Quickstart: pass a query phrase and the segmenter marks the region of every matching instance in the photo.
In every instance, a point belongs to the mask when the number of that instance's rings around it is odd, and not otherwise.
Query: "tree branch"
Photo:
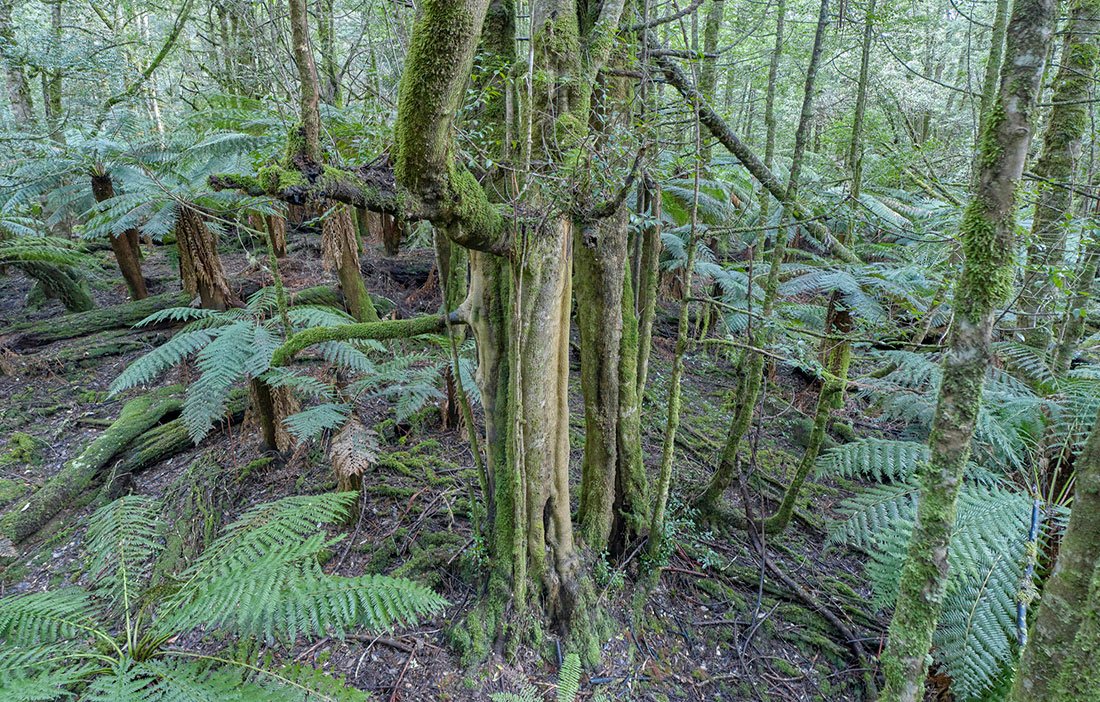
[[[725,148],[738,159],[750,174],[797,219],[806,220],[803,224],[810,233],[819,240],[823,247],[845,262],[857,263],[861,260],[849,249],[835,238],[824,225],[813,220],[799,201],[789,198],[785,187],[771,171],[733,131],[726,123],[708,104],[684,72],[668,56],[652,55],[653,62],[664,74],[667,80],[693,107],[698,114],[700,121]],[[654,51],[662,48],[652,34],[647,33],[646,41]]]
[[[336,326],[310,328],[292,335],[274,352],[271,363],[273,367],[283,366],[302,350],[317,344],[332,341],[363,340],[384,340],[415,337],[419,335],[445,332],[448,324],[465,323],[465,318],[461,312],[455,311],[448,314],[428,315],[407,319],[348,324]]]

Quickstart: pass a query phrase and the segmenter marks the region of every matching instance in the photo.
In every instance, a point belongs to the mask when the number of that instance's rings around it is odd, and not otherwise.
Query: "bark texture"
[[[1023,287],[1020,296],[1019,325],[1028,344],[1045,351],[1053,342],[1054,320],[1062,297],[1053,284],[1054,275],[1066,267],[1065,222],[1073,213],[1073,193],[1071,186],[1075,178],[1084,135],[1089,123],[1089,107],[1090,89],[1100,54],[1100,3],[1096,0],[1074,0],[1071,5],[1069,22],[1065,29],[1063,48],[1054,83],[1051,108],[1043,134],[1042,153],[1032,169],[1038,181]]]
[[[1055,3],[1051,0],[1016,0],[1007,32],[1006,55],[998,102],[994,106],[980,142],[981,170],[978,187],[962,218],[960,234],[966,261],[955,293],[955,321],[943,363],[943,377],[929,442],[931,461],[919,471],[920,492],[917,515],[882,664],[886,682],[880,700],[915,702],[923,699],[929,652],[945,594],[948,567],[947,553],[955,520],[958,494],[981,400],[983,381],[991,356],[991,335],[996,307],[1005,300],[1012,288],[1016,186],[1024,168],[1043,68],[1052,32]]]
[[[1079,631],[1086,618],[1091,618],[1093,630],[1100,615],[1094,595],[1100,585],[1095,575],[1100,565],[1100,413],[1085,447],[1075,463],[1076,482],[1069,526],[1062,541],[1052,575],[1046,583],[1014,685],[1012,699],[1018,702],[1036,702],[1084,700],[1100,691],[1100,671],[1095,666],[1099,641],[1077,643]],[[1093,667],[1078,667],[1076,658],[1092,658]],[[1093,636],[1086,631],[1084,637]]]

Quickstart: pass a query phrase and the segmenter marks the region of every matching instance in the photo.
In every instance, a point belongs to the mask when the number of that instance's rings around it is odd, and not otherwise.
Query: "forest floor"
[[[810,502],[786,534],[765,544],[766,564],[747,533],[701,524],[685,506],[709,476],[729,420],[724,404],[734,383],[734,369],[714,352],[697,346],[686,360],[684,413],[675,464],[672,552],[657,586],[640,606],[635,597],[636,558],[619,569],[597,569],[598,604],[617,624],[618,634],[605,644],[601,666],[583,675],[580,700],[862,700],[864,670],[835,621],[841,622],[871,656],[878,654],[884,622],[861,575],[862,555],[828,541],[824,518],[844,492],[835,483],[809,487]],[[358,406],[359,417],[382,436],[381,455],[364,481],[360,516],[325,567],[342,574],[372,572],[405,575],[431,584],[451,603],[444,613],[414,628],[394,633],[312,641],[282,654],[323,667],[382,700],[487,700],[493,692],[518,692],[528,683],[550,699],[559,665],[552,653],[524,650],[514,659],[464,667],[449,642],[448,633],[478,601],[482,569],[469,518],[470,492],[476,490],[471,452],[462,429],[442,428],[438,411],[421,413],[415,421],[396,426],[389,403],[373,399]],[[31,320],[64,320],[58,302],[26,310],[30,281],[11,271],[0,277],[0,498],[0,511],[19,509],[29,491],[53,475],[116,418],[124,401],[138,392],[108,399],[107,387],[129,363],[170,337],[172,329],[116,330],[12,351],[10,325]],[[2,593],[34,591],[80,579],[83,563],[80,546],[88,515],[110,496],[126,490],[164,498],[166,513],[180,509],[181,485],[202,485],[209,514],[169,513],[171,523],[191,525],[198,518],[225,524],[249,506],[288,495],[331,490],[335,482],[324,451],[315,445],[297,450],[283,462],[265,464],[256,431],[240,425],[223,427],[199,444],[137,472],[110,490],[92,490],[21,547],[0,575]],[[744,455],[752,479],[745,490],[756,513],[769,508],[801,454],[816,393],[805,378],[774,371]],[[421,248],[387,260],[372,249],[362,258],[371,291],[394,301],[399,315],[435,310],[440,300],[430,278],[431,252]],[[659,457],[675,325],[663,317],[656,330],[644,430],[647,461],[652,475]],[[299,232],[290,238],[294,254],[281,271],[290,290],[334,282],[320,267],[319,236]],[[254,290],[268,278],[254,255],[237,248],[222,253],[231,281],[245,290]],[[169,247],[154,247],[144,263],[152,294],[174,290],[177,278]],[[93,281],[93,294],[100,306],[124,303],[126,298],[105,251],[103,279]],[[578,479],[583,440],[583,403],[575,387],[571,405],[573,463]],[[162,384],[188,379],[185,371],[170,371]],[[850,408],[848,420],[859,425],[859,410]]]

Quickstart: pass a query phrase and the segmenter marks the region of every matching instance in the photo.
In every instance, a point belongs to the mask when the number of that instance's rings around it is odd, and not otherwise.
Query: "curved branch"
[[[428,315],[406,319],[310,328],[292,335],[274,352],[271,363],[273,367],[283,366],[302,350],[317,344],[332,341],[363,340],[384,340],[415,337],[420,335],[445,332],[448,324],[465,323],[464,315],[459,312],[452,312],[448,314]]]

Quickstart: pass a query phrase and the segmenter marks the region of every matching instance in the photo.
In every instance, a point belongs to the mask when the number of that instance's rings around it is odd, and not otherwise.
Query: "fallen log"
[[[12,510],[0,520],[0,533],[17,543],[36,533],[68,504],[73,502],[94,485],[103,468],[128,445],[167,416],[178,412],[182,409],[181,387],[177,385],[155,390],[127,402],[116,420],[77,456],[66,463],[58,474],[51,478],[27,499],[16,502]]]
[[[173,307],[186,306],[191,302],[191,296],[184,292],[171,292],[152,296],[136,301],[40,321],[17,324],[0,330],[0,339],[7,339],[1,344],[14,351],[18,351],[62,340],[88,335],[102,331],[132,326],[155,312]]]
[[[182,418],[177,418],[151,428],[140,435],[118,455],[118,459],[105,481],[105,492],[108,499],[115,499],[125,493],[130,477],[134,474],[194,447],[195,445]],[[223,422],[233,426],[242,421],[248,407],[248,393],[242,389],[231,392]]]

